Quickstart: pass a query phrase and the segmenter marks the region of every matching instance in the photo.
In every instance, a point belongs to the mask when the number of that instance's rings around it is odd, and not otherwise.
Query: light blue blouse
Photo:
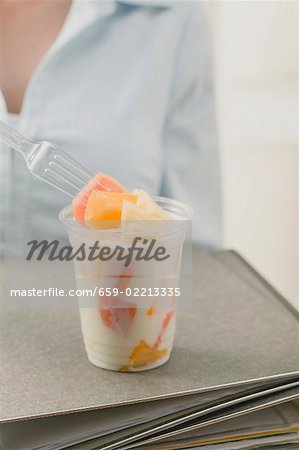
[[[140,0],[96,1],[74,0],[64,25],[56,41],[37,67],[26,91],[18,129],[31,139],[52,141],[61,145],[93,173],[103,171],[120,180],[128,189],[141,188],[152,194],[161,194],[186,202],[194,208],[193,238],[205,245],[218,246],[222,243],[221,187],[219,158],[214,113],[211,66],[206,23],[200,6],[194,1]],[[3,231],[6,226],[11,231],[13,225],[6,220],[13,212],[16,235],[29,239],[51,239],[66,236],[57,213],[69,201],[66,196],[31,176],[27,170],[21,156],[1,144],[0,151],[0,206],[1,247],[3,243]],[[0,118],[6,122],[7,114],[4,98],[0,93]]]

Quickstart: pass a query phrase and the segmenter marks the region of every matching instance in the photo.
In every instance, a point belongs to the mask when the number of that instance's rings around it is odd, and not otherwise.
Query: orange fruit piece
[[[82,190],[73,200],[72,205],[72,211],[75,218],[79,221],[84,221],[84,217],[88,199],[93,190],[104,191],[110,192],[110,190],[114,192],[124,192],[125,188],[116,180],[109,176],[103,173],[97,173]]]
[[[149,345],[142,339],[137,346],[133,350],[130,356],[130,362],[129,366],[124,367],[123,370],[127,369],[127,370],[131,367],[136,368],[141,367],[150,363],[153,363],[167,354],[167,349],[158,350],[158,349]]]
[[[155,311],[155,308],[152,306],[148,308],[147,311],[147,315],[149,316],[153,316]]]
[[[98,229],[119,227],[121,218],[123,201],[126,200],[135,204],[137,200],[137,195],[126,192],[119,193],[113,192],[93,191],[89,196],[84,216],[85,223],[88,227]],[[109,221],[109,223],[105,223],[105,221]]]

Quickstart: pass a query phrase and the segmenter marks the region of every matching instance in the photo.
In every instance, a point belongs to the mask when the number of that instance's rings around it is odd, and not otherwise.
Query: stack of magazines
[[[81,337],[78,310],[57,308],[50,311],[3,305],[0,318],[0,439],[3,450],[62,449],[84,450],[141,449],[172,450],[181,449],[229,450],[246,449],[299,449],[299,332],[298,313],[235,252],[226,251],[210,254],[195,248],[193,254],[193,301],[190,307],[178,311],[177,332],[173,353],[168,363],[151,371],[136,373],[119,373],[106,371],[93,366],[87,361]]]

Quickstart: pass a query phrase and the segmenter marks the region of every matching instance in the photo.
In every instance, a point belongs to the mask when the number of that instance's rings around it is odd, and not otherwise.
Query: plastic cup
[[[153,198],[170,216],[171,220],[145,221],[131,221],[122,224],[122,228],[92,229],[78,223],[73,217],[70,205],[60,212],[60,220],[65,224],[71,245],[75,251],[84,245],[86,250],[97,243],[100,249],[106,248],[111,253],[122,247],[125,255],[133,245],[134,239],[138,239],[138,244],[144,256],[152,244],[151,260],[137,259],[137,249],[130,263],[126,267],[124,259],[120,261],[116,254],[112,259],[97,258],[91,259],[87,253],[82,261],[74,259],[82,334],[89,361],[97,367],[115,371],[132,372],[148,370],[162,365],[169,359],[173,345],[175,330],[176,308],[176,298],[182,294],[179,290],[179,282],[182,251],[187,229],[192,216],[192,210],[182,203],[162,197]],[[165,249],[163,256],[152,258],[158,247]]]

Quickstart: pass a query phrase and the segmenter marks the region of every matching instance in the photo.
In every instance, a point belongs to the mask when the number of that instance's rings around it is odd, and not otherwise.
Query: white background
[[[298,260],[299,248],[298,229],[299,191],[298,166],[298,3],[294,1],[205,1],[204,6],[211,24],[214,47],[215,73],[217,96],[217,109],[222,157],[225,219],[225,245],[238,250],[250,262],[287,298],[299,309],[299,297],[298,293],[299,267]]]

